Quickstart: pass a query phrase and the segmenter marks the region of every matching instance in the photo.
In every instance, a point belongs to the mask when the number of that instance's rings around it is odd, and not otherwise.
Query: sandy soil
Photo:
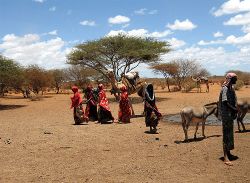
[[[221,126],[207,126],[205,131],[207,139],[198,138],[198,140],[183,144],[184,134],[180,125],[163,122],[159,123],[159,134],[148,134],[145,126],[143,117],[133,118],[131,124],[121,124],[101,125],[93,122],[86,125],[73,125],[72,112],[69,108],[70,104],[69,95],[55,95],[51,94],[39,101],[30,101],[19,96],[9,96],[4,99],[0,99],[0,147],[0,182],[134,182],[208,182],[250,182],[250,162],[249,158],[250,152],[250,133],[235,133],[235,149],[232,154],[239,156],[237,160],[233,161],[234,166],[230,167],[224,165],[221,159],[222,155],[222,139]],[[160,91],[156,93],[158,107],[164,115],[177,114],[182,107],[187,105],[200,106],[207,103],[217,101],[219,92],[219,86],[213,84],[210,93],[178,93],[171,93]],[[134,96],[133,100],[136,114],[141,114],[143,106],[138,97]],[[249,97],[250,89],[245,88],[237,92],[238,98]],[[118,105],[111,96],[111,106],[114,116],[117,116]],[[189,137],[193,138],[194,127],[190,126]],[[201,127],[198,135],[201,136]],[[250,129],[249,124],[246,129]]]

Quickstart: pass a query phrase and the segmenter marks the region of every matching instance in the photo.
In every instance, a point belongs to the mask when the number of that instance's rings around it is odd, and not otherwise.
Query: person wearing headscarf
[[[144,107],[145,119],[146,127],[150,127],[150,132],[156,132],[157,130],[156,128],[158,124],[158,122],[162,116],[158,109],[156,105],[155,96],[153,86],[152,84],[148,84],[145,89],[144,98]]]
[[[114,117],[112,115],[108,102],[108,100],[105,93],[103,84],[99,84],[98,86],[99,94],[99,99],[98,97],[99,102],[98,117],[98,122],[103,123],[114,122]]]
[[[94,95],[93,89],[92,85],[89,85],[86,90],[85,95],[86,100],[87,98],[86,105],[87,103],[85,110],[85,115],[90,119],[88,120],[94,121],[98,120],[97,109],[97,102],[99,101],[97,101],[95,96]]]
[[[121,92],[119,104],[118,119],[119,122],[124,123],[130,123],[131,113],[130,102],[129,100],[126,86],[123,86],[120,88]]]
[[[79,124],[83,122],[84,121],[88,122],[88,118],[84,115],[84,112],[82,106],[82,100],[83,102],[81,95],[80,97],[80,93],[78,91],[78,87],[76,86],[72,86],[72,88],[71,88],[74,94],[71,98],[71,107],[70,107],[71,109],[74,108],[73,113],[74,119],[76,124]]]
[[[227,165],[232,165],[232,162],[229,160],[235,157],[229,151],[234,149],[234,133],[233,129],[234,125],[234,120],[237,116],[237,99],[234,88],[233,89],[233,84],[236,84],[237,79],[237,75],[234,73],[227,73],[225,82],[223,83],[219,98],[219,102],[218,107],[219,114],[218,118],[222,121],[223,133],[223,145],[224,159],[224,163]]]

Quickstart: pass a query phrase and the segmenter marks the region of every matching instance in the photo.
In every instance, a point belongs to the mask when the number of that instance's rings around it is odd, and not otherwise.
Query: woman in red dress
[[[84,115],[84,113],[82,105],[82,100],[83,102],[81,95],[80,97],[80,93],[78,91],[78,87],[76,86],[72,86],[72,90],[74,94],[71,98],[71,109],[74,108],[73,113],[74,118],[75,122],[75,124],[79,124],[83,122],[84,121],[88,122],[88,118]]]
[[[105,93],[103,84],[99,84],[98,86],[99,92],[99,101],[98,118],[98,122],[102,123],[100,124],[107,123],[111,123],[109,122],[113,123],[114,122],[114,118],[111,113],[111,111],[108,104],[108,100]]]
[[[131,113],[130,105],[126,86],[123,86],[120,88],[121,92],[119,105],[118,120],[119,122],[126,123],[130,123]]]

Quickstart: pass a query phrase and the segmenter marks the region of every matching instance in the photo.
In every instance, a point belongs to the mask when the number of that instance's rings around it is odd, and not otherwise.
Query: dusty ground
[[[235,133],[235,149],[232,153],[240,158],[234,161],[234,166],[228,167],[220,160],[222,154],[221,126],[207,126],[205,131],[207,138],[187,143],[183,143],[184,134],[180,125],[163,122],[159,123],[159,134],[148,134],[142,117],[133,119],[131,124],[119,124],[103,125],[92,123],[85,125],[73,125],[72,112],[69,108],[70,104],[69,95],[48,95],[40,101],[30,101],[17,96],[9,96],[4,99],[0,99],[0,147],[0,182],[134,182],[216,182],[250,182],[250,133]],[[219,86],[211,86],[211,93],[177,93],[157,92],[156,96],[160,100],[157,104],[161,112],[165,115],[177,114],[184,105],[198,106],[218,100]],[[238,98],[249,97],[250,88],[246,88],[237,92]],[[136,114],[140,114],[144,108],[137,98],[134,105]],[[111,101],[111,107],[115,117],[117,116],[118,104]],[[190,139],[193,135],[194,127],[190,127]],[[199,128],[199,137],[202,132]],[[250,129],[249,124],[246,129]]]

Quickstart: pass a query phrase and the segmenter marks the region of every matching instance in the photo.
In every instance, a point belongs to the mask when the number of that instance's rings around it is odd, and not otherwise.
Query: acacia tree
[[[66,79],[66,75],[65,70],[61,69],[62,70],[58,69],[53,69],[55,70],[51,70],[49,71],[52,77],[52,84],[51,82],[52,86],[54,86],[56,88],[57,92],[58,95],[59,91]]]
[[[95,80],[95,77],[98,77],[98,72],[90,68],[81,67],[74,65],[67,69],[66,70],[67,80],[68,80],[75,83],[83,89],[89,84],[91,80]]]
[[[38,95],[39,91],[42,91],[43,93],[43,88],[45,87],[49,87],[51,84],[51,76],[49,72],[42,68],[36,65],[29,65],[25,70],[25,78],[28,86],[32,87],[32,88]]]
[[[158,74],[162,74],[164,77],[167,84],[168,89],[169,93],[171,91],[170,89],[169,82],[169,78],[173,76],[177,73],[178,69],[178,65],[174,63],[163,63],[161,64],[156,64],[151,66],[151,70],[152,68],[154,72]]]
[[[170,46],[167,42],[163,42],[155,40],[151,38],[131,37],[126,35],[120,34],[119,35],[110,37],[105,37],[98,40],[90,41],[77,45],[71,52],[67,57],[68,59],[67,63],[75,65],[81,64],[84,67],[88,67],[93,69],[99,72],[108,79],[109,79],[106,71],[112,70],[116,78],[116,79],[120,77],[122,73],[126,73],[132,70],[142,63],[150,63],[159,61],[160,55],[166,53],[170,51],[169,46]]]
[[[157,72],[158,72],[162,73],[165,78],[168,77],[166,78],[170,77],[173,78],[177,85],[179,90],[181,90],[184,83],[189,80],[191,76],[207,76],[210,74],[209,73],[206,69],[201,67],[198,63],[193,60],[181,59],[175,59],[177,60],[173,60],[165,64],[161,64],[151,67]]]
[[[22,69],[22,67],[17,63],[13,60],[2,56],[0,54],[0,96],[1,98],[4,94],[4,92],[7,88],[11,87],[15,89],[19,89],[24,81]]]

